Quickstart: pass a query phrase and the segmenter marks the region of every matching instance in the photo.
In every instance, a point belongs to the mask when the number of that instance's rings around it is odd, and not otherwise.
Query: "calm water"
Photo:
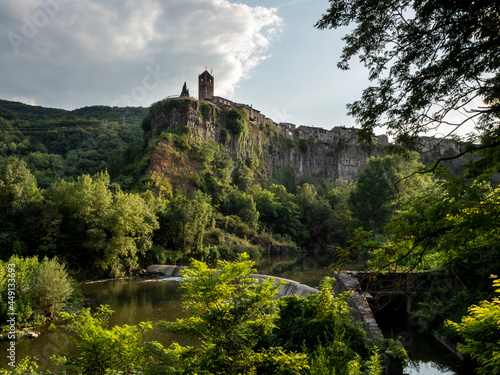
[[[140,279],[123,279],[82,285],[83,292],[93,308],[106,303],[115,311],[110,320],[110,325],[135,324],[141,321],[173,320],[189,315],[182,305],[181,291],[178,280],[147,281]],[[455,359],[430,338],[400,320],[377,317],[385,335],[395,337],[401,334],[407,338],[407,347],[412,361],[406,372],[412,375],[466,375],[466,372],[461,372]],[[295,280],[311,286],[317,287],[324,276],[333,276],[333,271],[327,267],[332,261],[332,255],[326,252],[317,251],[301,258],[284,256],[263,257],[256,265],[259,273],[270,274]],[[44,328],[40,337],[35,340],[21,340],[16,343],[16,355],[18,360],[28,355],[38,357],[41,371],[50,366],[50,357],[58,351],[68,351],[68,339]],[[167,334],[160,328],[156,328],[146,336],[146,340],[157,340],[166,346],[175,341],[183,345],[197,344],[190,338]],[[7,357],[3,354],[0,358],[0,368],[7,368]],[[5,353],[8,346],[6,342],[0,342],[0,353]],[[355,265],[359,269],[363,265]]]

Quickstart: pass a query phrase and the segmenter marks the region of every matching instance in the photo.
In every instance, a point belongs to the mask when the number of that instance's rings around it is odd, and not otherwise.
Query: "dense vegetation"
[[[316,25],[319,29],[349,27],[338,67],[348,69],[351,58],[358,56],[369,71],[369,77],[374,83],[365,89],[360,99],[348,105],[349,112],[362,126],[361,137],[368,141],[376,127],[385,127],[394,138],[395,149],[401,152],[419,148],[421,135],[433,130],[453,137],[460,143],[460,150],[453,154],[444,156],[428,170],[436,180],[432,187],[413,196],[411,200],[392,216],[384,229],[385,238],[375,238],[369,233],[358,230],[352,249],[363,248],[383,267],[414,269],[423,265],[436,267],[440,273],[456,280],[459,285],[436,279],[423,283],[419,288],[426,291],[416,315],[424,325],[444,330],[442,316],[461,324],[449,324],[462,335],[464,342],[458,347],[478,360],[478,373],[499,373],[498,359],[499,311],[488,277],[499,272],[500,195],[498,174],[500,170],[500,105],[500,17],[498,9],[491,1],[458,2],[446,0],[398,1],[389,2],[374,0],[330,0],[330,7]],[[456,160],[472,153],[474,157],[457,176],[440,167],[445,160]],[[469,314],[461,320],[472,303]],[[457,135],[467,130],[467,136]]]
[[[126,373],[149,374],[321,374],[382,375],[385,351],[390,348],[394,356],[403,360],[407,357],[403,348],[392,340],[376,340],[369,338],[364,330],[350,316],[347,304],[348,292],[333,298],[331,279],[325,279],[319,293],[306,298],[288,297],[276,299],[275,295],[280,286],[269,279],[261,282],[253,278],[253,263],[246,254],[242,254],[236,262],[221,262],[217,268],[211,269],[204,262],[194,261],[184,273],[185,279],[182,284],[184,291],[185,305],[192,313],[191,317],[171,322],[164,321],[157,323],[168,331],[192,335],[201,341],[199,345],[184,347],[176,343],[166,348],[157,342],[145,342],[142,335],[153,326],[152,322],[144,322],[133,326],[129,325],[109,327],[109,317],[112,312],[108,306],[101,306],[93,316],[88,308],[76,313],[63,313],[61,317],[69,323],[64,329],[70,333],[70,338],[79,355],[60,353],[52,358],[61,366],[60,373],[97,375]],[[2,374],[27,374],[36,375],[36,364],[27,359],[20,362],[14,371],[0,370]]]
[[[47,188],[53,182],[63,179],[72,180],[83,174],[95,174],[107,168],[108,161],[112,156],[122,152],[128,148],[134,148],[134,144],[141,142],[142,136],[140,124],[148,109],[138,108],[114,108],[102,106],[87,107],[71,111],[31,106],[19,103],[0,100],[0,159],[11,156],[15,156],[25,161],[40,187]]]
[[[59,312],[68,302],[75,303],[81,302],[81,297],[75,281],[70,278],[64,266],[55,259],[44,258],[41,262],[36,257],[24,258],[13,256],[6,262],[0,262],[0,318],[3,323],[12,317],[12,313],[16,313],[15,317],[19,329],[24,322],[41,323],[54,317],[55,313]]]

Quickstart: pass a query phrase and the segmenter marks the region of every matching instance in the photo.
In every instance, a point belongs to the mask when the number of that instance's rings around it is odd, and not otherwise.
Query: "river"
[[[182,307],[181,292],[178,279],[149,280],[131,278],[82,284],[82,290],[92,308],[106,303],[115,311],[110,320],[110,325],[136,324],[141,321],[171,320],[188,316],[188,312]],[[406,338],[407,349],[412,360],[406,371],[411,375],[467,375],[465,371],[461,370],[459,362],[431,338],[425,335],[419,330],[406,324],[406,320],[378,317],[383,333],[388,337],[401,335]],[[314,253],[301,258],[285,256],[264,257],[256,265],[259,273],[270,274],[294,280],[317,288],[323,276],[332,276],[333,271],[327,267],[329,263],[328,254]],[[17,361],[28,355],[38,357],[40,370],[52,367],[50,357],[58,351],[68,351],[69,342],[64,335],[58,335],[45,326],[41,331],[41,336],[34,340],[21,340],[16,343],[16,353]],[[158,327],[147,335],[147,340],[157,340],[166,346],[175,340],[182,345],[194,344],[193,340],[187,337],[181,337],[168,334]],[[0,356],[0,368],[7,368],[7,355]],[[1,353],[6,353],[8,348],[7,342],[0,342]]]

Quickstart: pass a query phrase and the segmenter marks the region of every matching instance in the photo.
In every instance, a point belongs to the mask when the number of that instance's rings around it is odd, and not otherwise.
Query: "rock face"
[[[256,155],[266,161],[268,174],[275,170],[293,169],[297,180],[307,175],[311,176],[317,181],[329,181],[335,183],[345,180],[355,180],[369,156],[382,154],[375,146],[360,145],[351,140],[337,139],[328,141],[315,139],[299,139],[290,135],[284,135],[279,133],[276,127],[269,123],[261,124],[245,119],[245,127],[241,134],[235,134],[229,130],[229,112],[221,110],[212,104],[187,98],[187,99],[172,99],[157,103],[152,107],[149,117],[149,122],[144,129],[149,132],[151,138],[159,135],[163,130],[172,129],[181,126],[187,126],[190,130],[190,136],[212,141],[217,144],[224,144],[226,151],[233,159],[237,157],[244,161]],[[148,170],[162,171],[161,160],[165,154],[161,150],[162,146],[160,141],[157,147],[157,152],[153,154]],[[224,142],[224,137],[231,139]]]

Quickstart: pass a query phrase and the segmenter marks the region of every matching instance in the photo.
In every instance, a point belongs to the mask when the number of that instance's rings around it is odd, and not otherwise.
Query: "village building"
[[[215,81],[214,76],[206,70],[198,76],[198,100],[208,102],[213,104],[224,111],[235,109],[245,112],[250,122],[261,126],[274,126],[280,136],[289,138],[298,137],[299,139],[316,140],[324,142],[348,144],[358,144],[358,129],[353,127],[349,128],[342,126],[336,126],[329,130],[319,127],[301,125],[297,127],[295,124],[284,122],[276,123],[251,105],[234,102],[226,98],[214,95]],[[422,151],[427,152],[435,151],[443,155],[451,150],[455,152],[459,152],[459,147],[454,141],[450,139],[431,137],[421,137],[421,147]],[[389,139],[387,135],[378,135],[371,138],[375,143],[381,145],[389,145]]]

